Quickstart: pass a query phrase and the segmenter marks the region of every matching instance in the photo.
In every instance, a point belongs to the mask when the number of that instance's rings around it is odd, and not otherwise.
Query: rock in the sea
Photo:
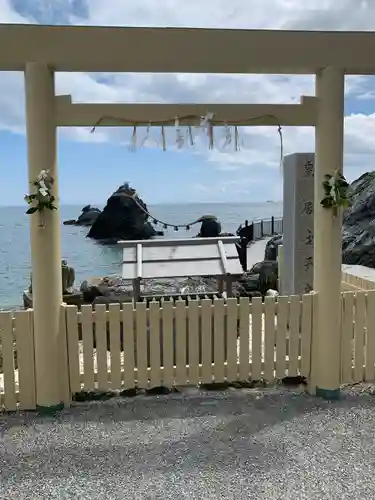
[[[375,268],[375,172],[368,172],[361,176],[351,184],[349,189],[350,207],[344,213],[343,222],[342,245],[342,260],[344,264],[356,264],[365,266]]]
[[[85,205],[87,206],[83,207],[82,212],[78,218],[77,220],[73,219],[69,220],[63,222],[64,225],[72,225],[87,226],[91,226],[97,218],[101,212],[101,210],[100,209],[95,207],[91,207],[91,205]]]
[[[197,221],[201,222],[201,226],[200,231],[198,235],[200,237],[218,237],[221,233],[221,225],[220,221],[215,217],[217,216],[209,216],[205,215],[207,216],[203,216]]]
[[[117,240],[137,240],[148,239],[157,234],[154,228],[148,220],[147,207],[143,201],[129,185],[125,183],[116,190],[109,198],[105,207],[93,224],[88,234],[88,237],[99,240],[105,240],[109,242],[117,242]]]

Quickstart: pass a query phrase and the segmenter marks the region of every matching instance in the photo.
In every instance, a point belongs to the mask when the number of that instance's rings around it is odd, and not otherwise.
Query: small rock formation
[[[236,289],[236,293],[238,296],[253,297],[262,297],[266,296],[268,290],[278,290],[278,263],[275,261],[267,261],[265,260],[254,265],[251,270],[243,275],[238,281]]]
[[[221,224],[217,217],[212,215],[206,215],[197,220],[202,223],[199,234],[198,232],[198,237],[218,237],[221,233]]]
[[[264,259],[268,261],[276,261],[278,257],[278,247],[283,244],[283,236],[282,234],[278,234],[270,239],[266,244],[265,253]]]
[[[342,260],[344,264],[356,264],[365,266],[375,268],[375,170],[362,175],[350,185],[349,191],[350,207],[345,210],[343,220],[342,245]]]
[[[147,207],[143,201],[130,186],[128,183],[123,183],[109,198],[105,207],[95,220],[87,236],[97,240],[104,240],[108,242],[116,242],[119,240],[137,240],[148,239],[158,234],[148,220]]]
[[[95,207],[91,207],[91,205],[85,205],[87,206],[83,207],[82,212],[76,221],[75,219],[64,221],[63,224],[66,225],[91,226],[97,218],[100,215],[101,211],[100,209]]]
[[[61,262],[62,278],[62,289],[63,295],[72,293],[75,291],[73,290],[75,279],[75,272],[74,268],[68,265],[67,260],[62,260]]]

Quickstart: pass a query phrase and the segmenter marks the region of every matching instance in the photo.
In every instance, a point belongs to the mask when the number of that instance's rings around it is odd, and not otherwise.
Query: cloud
[[[375,29],[375,2],[356,0],[266,0],[231,0],[190,1],[170,0],[61,0],[0,0],[0,21],[6,23],[26,23],[33,22],[56,24],[151,26],[186,26],[220,28],[370,30]],[[58,93],[64,94],[71,93],[75,102],[159,102],[296,103],[302,94],[314,95],[314,78],[310,76],[266,75],[201,75],[95,74],[65,73],[58,74],[56,84]],[[255,180],[246,186],[243,180],[244,170],[266,172],[279,170],[280,146],[276,128],[268,128],[249,128],[241,130],[244,145],[241,152],[235,153],[228,151],[209,151],[200,138],[194,151],[208,161],[207,165],[228,177],[220,177],[224,187],[234,193],[241,188],[250,190]],[[374,85],[375,79],[371,77],[351,76],[346,79],[346,97],[352,109],[361,106],[361,113],[355,111],[345,118],[346,136],[345,163],[349,177],[354,177],[363,171],[373,168],[375,120]],[[0,80],[0,130],[10,130],[16,133],[24,133],[24,102],[22,74],[2,73]],[[299,151],[312,151],[314,147],[314,130],[303,128],[284,128],[284,154]],[[93,135],[86,129],[66,129],[60,132],[66,140],[103,142],[107,141],[124,142],[124,131],[104,129]],[[168,131],[168,137],[173,144],[173,131]],[[250,46],[248,50],[261,50]],[[190,50],[199,50],[198,46]]]

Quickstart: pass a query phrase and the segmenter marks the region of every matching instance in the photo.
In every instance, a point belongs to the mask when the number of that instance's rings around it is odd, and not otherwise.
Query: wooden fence
[[[251,303],[246,299],[183,300],[132,304],[110,304],[108,311],[105,305],[85,306],[79,312],[75,306],[63,306],[66,334],[71,394],[83,390],[120,390],[134,388],[166,387],[255,380],[275,381],[286,376],[309,376],[315,294],[301,296],[279,297],[266,297],[264,302],[259,298],[254,298]],[[33,311],[0,312],[0,403],[2,408],[10,411],[19,409],[34,409],[36,405],[34,350],[32,319]],[[342,297],[342,326],[341,345],[337,346],[341,353],[341,383],[375,382],[375,291],[343,292]]]
[[[107,311],[105,305],[97,305],[94,311],[90,306],[84,306],[79,312],[75,306],[67,306],[67,336],[71,391],[114,390],[141,388],[166,387],[240,381],[259,380],[273,381],[288,376],[308,376],[310,367],[310,348],[312,325],[312,311],[314,295],[272,298],[268,296],[263,304],[261,298],[254,298],[251,304],[248,299],[223,299],[185,300],[159,302],[137,303],[135,308],[130,304],[112,304]]]
[[[17,409],[35,409],[36,405],[35,396],[34,338],[33,333],[32,310],[27,311],[5,312],[0,312],[0,407],[4,408],[9,411],[13,411]]]
[[[375,289],[374,291],[344,292],[342,295],[342,319],[341,352],[341,380],[342,384],[356,383],[362,381],[375,382]]]

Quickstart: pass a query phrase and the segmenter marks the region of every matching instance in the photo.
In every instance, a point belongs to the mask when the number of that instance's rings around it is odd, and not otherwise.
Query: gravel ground
[[[375,488],[375,449],[374,445],[375,397],[365,392],[347,392],[341,402],[328,402],[309,397],[305,393],[276,389],[262,390],[235,390],[205,393],[187,389],[183,393],[166,396],[141,396],[131,399],[114,399],[106,402],[82,403],[54,417],[39,417],[34,414],[4,415],[0,417],[0,498],[23,500],[54,499],[106,499],[237,499],[298,500],[373,499]]]

